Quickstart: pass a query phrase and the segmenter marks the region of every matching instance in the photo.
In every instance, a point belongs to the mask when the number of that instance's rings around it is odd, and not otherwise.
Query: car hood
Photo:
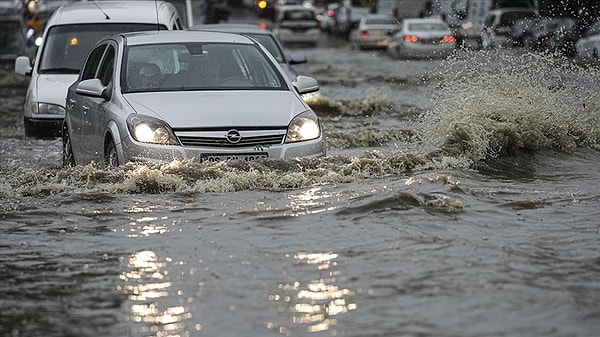
[[[37,101],[55,104],[65,107],[65,100],[68,88],[72,84],[77,80],[78,76],[77,74],[40,74],[37,78],[36,88],[37,96]]]
[[[195,127],[244,126],[287,126],[294,116],[309,109],[305,102],[291,91],[188,91],[184,92],[131,93],[123,95],[137,113],[153,116],[164,120],[174,128]]]

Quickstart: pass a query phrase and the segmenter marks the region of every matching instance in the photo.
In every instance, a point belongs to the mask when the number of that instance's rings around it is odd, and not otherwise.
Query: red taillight
[[[451,35],[447,35],[443,37],[443,41],[446,42],[450,43],[455,42],[455,37]]]
[[[367,31],[362,31],[361,33],[361,37],[363,38],[367,38],[369,34],[368,33]]]
[[[413,35],[408,35],[410,36],[405,36],[404,39],[405,42],[412,42],[412,43],[420,41],[418,37]]]

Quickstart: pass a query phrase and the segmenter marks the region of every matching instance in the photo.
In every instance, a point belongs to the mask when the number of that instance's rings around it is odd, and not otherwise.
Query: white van
[[[68,3],[57,9],[50,18],[46,26],[42,41],[33,64],[26,55],[18,57],[15,62],[15,72],[24,75],[31,75],[24,106],[24,123],[25,135],[29,137],[44,138],[59,137],[65,112],[65,100],[67,89],[77,78],[79,72],[90,50],[102,37],[114,33],[133,31],[162,30],[181,30],[183,27],[176,8],[169,2],[148,0],[140,1],[128,1],[91,1]]]

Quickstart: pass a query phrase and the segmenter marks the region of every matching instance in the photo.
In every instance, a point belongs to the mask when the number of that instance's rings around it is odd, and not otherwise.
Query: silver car
[[[399,58],[442,58],[447,56],[452,53],[456,45],[456,39],[448,26],[443,20],[435,18],[414,18],[412,19],[403,19],[399,31],[389,39],[388,46],[388,51],[392,57]]]
[[[69,88],[66,99],[66,114],[63,126],[63,163],[67,166],[92,163],[114,167],[130,161],[165,161],[191,159],[202,162],[233,160],[251,161],[266,158],[320,157],[326,155],[326,146],[319,118],[299,95],[319,90],[319,85],[314,78],[299,75],[293,83],[289,81],[276,61],[266,48],[253,40],[236,34],[194,31],[155,31],[119,34],[105,37],[92,49],[78,78]]]

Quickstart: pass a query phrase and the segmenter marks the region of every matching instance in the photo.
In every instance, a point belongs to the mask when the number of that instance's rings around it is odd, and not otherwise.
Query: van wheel
[[[73,154],[71,141],[70,136],[65,127],[63,130],[63,134],[62,138],[63,142],[63,150],[62,163],[63,167],[67,168],[76,166],[76,163]]]
[[[118,167],[119,163],[117,154],[116,147],[113,140],[110,137],[105,143],[105,167],[108,168]]]

